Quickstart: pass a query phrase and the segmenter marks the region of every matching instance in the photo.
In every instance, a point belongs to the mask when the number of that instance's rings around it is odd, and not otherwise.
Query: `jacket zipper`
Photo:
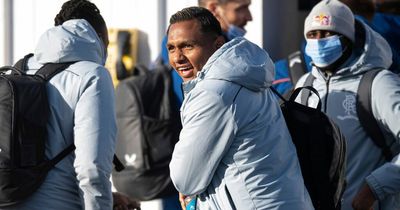
[[[326,78],[326,95],[324,101],[324,111],[322,112],[327,113],[328,98],[329,92],[329,85],[332,74],[330,72],[326,72],[325,74]]]

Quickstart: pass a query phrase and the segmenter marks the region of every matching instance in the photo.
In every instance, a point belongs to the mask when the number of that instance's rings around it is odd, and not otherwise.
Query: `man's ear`
[[[225,42],[225,38],[222,36],[218,36],[215,41],[215,45],[216,49],[219,49],[221,46],[222,48],[222,46]]]

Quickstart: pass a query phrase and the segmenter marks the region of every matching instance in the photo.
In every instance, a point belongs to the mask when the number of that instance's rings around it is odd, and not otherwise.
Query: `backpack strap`
[[[364,129],[366,133],[370,136],[375,145],[381,148],[383,155],[387,161],[391,161],[393,155],[389,147],[386,143],[383,133],[379,126],[377,121],[373,115],[371,101],[371,97],[372,83],[376,75],[383,69],[379,68],[380,69],[373,69],[364,73],[360,81],[359,86],[357,92],[357,100],[356,104],[357,108],[357,113],[360,123]]]
[[[47,162],[46,166],[49,171],[52,167],[53,167],[70,153],[76,149],[74,148],[76,148],[74,144],[72,144],[66,148],[57,155],[52,159]],[[114,154],[113,158],[113,162],[115,169],[117,172],[122,171],[125,167],[115,154]]]
[[[318,92],[315,88],[310,85],[308,85],[306,86],[300,87],[295,89],[292,95],[290,96],[289,101],[295,103],[295,100],[300,92],[302,91],[302,93],[306,92],[310,95],[307,96],[311,95],[311,93],[313,93],[319,98],[317,106],[318,107],[314,108],[321,112],[322,103],[321,98]],[[304,90],[305,89],[307,90]]]
[[[273,86],[268,87],[271,89],[274,94],[280,98],[280,100],[284,101],[282,102],[287,102],[287,101],[286,97],[285,97],[278,92]],[[290,97],[289,95],[288,97]]]
[[[37,74],[34,74],[39,76],[46,81],[50,80],[52,77],[62,71],[75,62],[66,62],[64,63],[47,63],[42,66],[36,73]],[[34,55],[33,53],[29,53],[15,63],[14,67],[22,71],[22,72],[26,72],[27,68],[27,63],[30,58]]]
[[[302,51],[296,51],[288,56],[288,62],[289,76],[291,81],[293,85],[294,86],[300,78],[300,77],[306,73],[307,73],[307,70],[304,58],[301,52]]]
[[[52,159],[47,162],[46,165],[47,169],[49,170],[53,167],[75,149],[75,145],[73,144],[72,144],[66,148],[58,154]]]
[[[310,97],[311,93],[311,91],[309,90],[303,90],[301,94],[301,104],[306,105],[308,104],[308,98]],[[307,77],[303,85],[304,86],[311,86],[311,88],[313,83],[315,79],[315,78],[312,74],[311,72]]]
[[[48,81],[54,76],[64,70],[69,66],[76,62],[67,62],[65,63],[47,63],[42,66],[36,73],[37,74],[34,74],[39,76],[46,81]]]
[[[114,154],[113,159],[114,169],[118,172],[119,172],[125,169],[125,167],[121,161],[119,159],[116,154]]]
[[[26,69],[27,65],[26,65],[29,58],[33,56],[33,53],[30,53],[26,55],[21,59],[16,62],[14,66],[15,67],[20,70],[24,71],[25,73]]]

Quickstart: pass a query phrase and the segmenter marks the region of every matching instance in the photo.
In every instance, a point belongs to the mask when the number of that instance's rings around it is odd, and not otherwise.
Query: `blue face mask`
[[[246,30],[232,24],[230,24],[228,29],[227,36],[228,39],[231,40],[237,37],[242,37],[246,34]]]
[[[320,39],[307,39],[307,44],[305,50],[306,54],[311,57],[312,60],[315,65],[319,67],[325,67],[333,63],[341,57],[343,53],[342,46],[340,41],[340,37],[338,35],[334,35],[326,38]]]

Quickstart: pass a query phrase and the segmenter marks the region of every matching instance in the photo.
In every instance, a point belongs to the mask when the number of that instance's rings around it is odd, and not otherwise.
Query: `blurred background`
[[[165,33],[170,15],[185,7],[197,5],[197,0],[91,0],[97,5],[111,30],[135,30],[137,39],[135,43],[135,62],[148,65],[155,60],[160,51],[161,40]],[[246,28],[248,32],[245,37],[267,50],[273,60],[279,59],[298,49],[302,36],[303,21],[309,10],[318,0],[253,0],[250,9],[253,16],[253,21],[249,22]],[[0,66],[12,64],[27,53],[32,52],[40,35],[54,24],[54,18],[65,0],[0,0]]]

